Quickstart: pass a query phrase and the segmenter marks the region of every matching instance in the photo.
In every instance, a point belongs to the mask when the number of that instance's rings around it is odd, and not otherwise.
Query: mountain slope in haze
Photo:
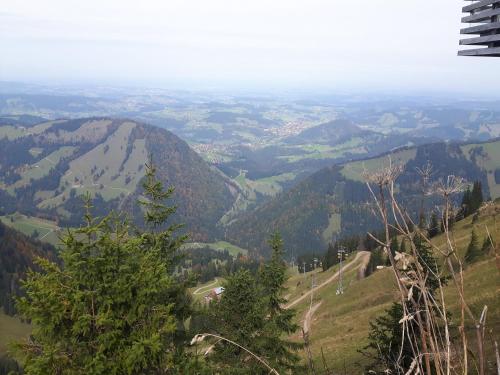
[[[34,260],[37,257],[47,258],[52,260],[56,260],[55,248],[48,244],[36,241],[5,225],[0,220],[0,306],[6,314],[10,314],[14,313],[14,300],[11,298],[19,294],[20,288],[19,282],[25,275],[28,269],[35,268]]]
[[[218,171],[212,168],[183,141],[169,131],[125,119],[89,118],[73,120],[58,120],[34,124],[27,123],[23,126],[18,124],[0,125],[0,199],[0,213],[4,215],[17,211],[24,214],[56,220],[61,226],[77,226],[82,219],[83,208],[80,196],[89,191],[94,199],[94,213],[102,216],[113,208],[132,213],[136,222],[141,223],[142,215],[136,203],[142,191],[142,182],[145,172],[144,164],[151,154],[157,167],[158,176],[165,184],[176,187],[171,204],[178,206],[174,221],[185,223],[194,240],[207,240],[215,236],[217,230],[216,223],[233,204],[235,187]]]
[[[322,252],[330,241],[339,236],[361,233],[375,228],[380,224],[371,213],[371,197],[362,177],[363,170],[375,170],[387,163],[387,155],[378,157],[324,168],[300,182],[292,188],[252,211],[245,213],[228,228],[229,240],[245,248],[258,252],[265,247],[265,240],[272,231],[279,230],[285,241],[285,247],[292,253],[297,254],[305,252]],[[438,143],[398,150],[391,154],[392,161],[405,165],[404,171],[397,181],[398,194],[405,202],[407,208],[415,215],[421,198],[421,191],[418,174],[416,168],[421,167],[429,161],[433,166],[433,179],[444,178],[452,174],[466,178],[470,182],[477,180],[482,181],[484,196],[495,198],[500,196],[500,140],[490,142],[471,144],[454,144]],[[439,201],[428,198],[428,207],[434,207]]]
[[[335,120],[319,125],[306,129],[297,135],[285,139],[285,143],[298,144],[336,144],[357,136],[369,136],[372,132],[368,130],[364,130],[349,120],[339,119],[340,120]]]
[[[439,138],[394,132],[387,134],[364,128],[349,120],[341,119],[332,121],[308,128],[296,135],[285,138],[281,145],[274,145],[256,149],[245,145],[239,145],[236,157],[219,165],[220,169],[224,171],[227,175],[235,177],[243,170],[247,171],[247,177],[253,180],[271,177],[286,173],[293,173],[296,177],[282,186],[288,188],[305,177],[334,163],[342,163],[353,160],[357,160],[375,156],[397,148],[426,144],[440,141]]]

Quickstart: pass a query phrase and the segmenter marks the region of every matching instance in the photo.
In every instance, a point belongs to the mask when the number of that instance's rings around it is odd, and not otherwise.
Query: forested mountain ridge
[[[0,220],[0,306],[6,314],[12,314],[14,311],[14,302],[13,297],[19,293],[20,288],[19,281],[25,277],[28,270],[36,268],[34,261],[36,257],[48,258],[52,260],[56,259],[55,248],[48,244],[33,240],[19,232],[6,226]]]
[[[94,199],[94,208],[97,215],[103,215],[113,209],[125,211],[133,214],[136,222],[141,223],[142,215],[135,203],[142,192],[142,180],[144,176],[144,163],[153,155],[159,177],[164,183],[175,187],[174,201],[177,206],[177,212],[173,220],[184,223],[195,240],[205,241],[217,235],[216,223],[232,205],[236,187],[218,171],[211,167],[183,141],[169,131],[126,119],[87,118],[75,120],[57,120],[33,124],[30,118],[23,125],[5,118],[0,126],[0,214],[7,215],[17,211],[30,216],[37,216],[57,221],[60,226],[75,226],[81,222],[83,206],[80,196],[89,191]]]
[[[332,166],[320,170],[270,201],[243,215],[231,225],[228,231],[230,236],[229,240],[243,247],[258,252],[265,247],[264,240],[270,232],[277,230],[281,232],[285,241],[285,247],[291,253],[322,252],[330,241],[341,236],[360,233],[377,227],[378,222],[371,212],[371,206],[367,204],[371,199],[362,175],[364,171],[373,171],[388,163],[388,154],[393,162],[403,164],[405,169],[397,181],[398,194],[405,202],[407,207],[415,216],[420,203],[422,192],[419,175],[416,168],[421,168],[429,161],[433,167],[432,180],[442,179],[452,174],[463,177],[470,182],[481,180],[485,196],[493,198],[500,197],[500,140],[490,142],[465,144],[449,143],[436,143],[410,148],[405,148],[379,157]],[[427,205],[433,208],[434,200],[428,199]]]

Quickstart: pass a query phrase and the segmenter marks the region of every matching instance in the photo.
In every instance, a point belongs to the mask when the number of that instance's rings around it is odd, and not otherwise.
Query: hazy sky
[[[20,1],[2,1],[0,7],[0,80],[115,83],[186,87],[231,87],[355,89],[459,91],[472,94],[481,89],[500,91],[500,58],[470,58],[457,56],[462,1],[458,0],[211,0],[24,0]]]

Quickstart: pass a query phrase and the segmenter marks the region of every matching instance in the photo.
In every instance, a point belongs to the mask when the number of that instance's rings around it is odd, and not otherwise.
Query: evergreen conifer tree
[[[391,238],[390,249],[392,255],[395,256],[397,251],[399,251],[399,244],[396,236],[395,236]]]
[[[259,355],[262,353],[264,323],[266,318],[266,307],[255,279],[248,270],[240,270],[228,277],[227,281],[224,285],[224,291],[219,302],[215,301],[212,307],[213,311],[213,326],[217,334],[233,341]],[[255,374],[266,373],[259,363],[252,359],[247,352],[232,344],[221,341],[213,346],[213,353],[208,357],[212,362],[218,373],[227,374]],[[240,365],[245,361],[245,366]]]
[[[335,264],[337,257],[336,255],[337,251],[337,243],[335,243],[335,246],[330,242],[327,249],[326,253],[323,259],[322,266],[323,270],[325,271],[327,270]]]
[[[484,254],[488,253],[492,248],[493,247],[491,242],[489,236],[486,236],[483,242],[481,249],[481,253]]]
[[[161,184],[156,180],[154,168],[150,163],[147,167],[145,194],[149,202],[146,208],[146,222],[156,229],[148,232],[134,231],[126,219],[113,213],[101,219],[91,217],[91,196],[86,197],[85,225],[75,230],[70,230],[62,239],[63,247],[61,252],[62,266],[43,259],[37,260],[43,272],[31,272],[23,285],[26,295],[18,300],[18,310],[24,318],[32,321],[33,331],[29,340],[17,344],[16,349],[26,374],[162,374],[179,373],[191,365],[177,341],[177,327],[185,310],[178,307],[179,301],[185,300],[185,290],[169,272],[174,267],[173,258],[183,238],[173,238],[174,227],[160,229],[174,209],[164,205],[163,200],[169,197],[172,191],[164,192]]]
[[[430,221],[427,233],[428,233],[428,237],[431,238],[435,237],[440,231],[440,227],[437,216],[435,212],[434,211],[431,215]]]
[[[465,259],[467,263],[471,263],[475,261],[481,254],[479,247],[477,234],[476,233],[474,229],[473,229],[471,233],[471,238],[468,246],[466,252]]]
[[[370,332],[368,337],[369,343],[361,353],[372,359],[372,363],[369,366],[368,370],[372,372],[385,373],[389,370],[391,374],[401,374],[401,369],[406,369],[410,368],[413,356],[412,348],[408,340],[405,340],[402,349],[401,345],[403,334],[402,324],[399,323],[403,316],[403,309],[401,303],[393,303],[389,309],[385,311],[385,314],[376,318],[374,322],[370,322]]]
[[[283,247],[283,240],[279,234],[275,233],[270,237],[269,244],[272,250],[271,260],[263,266],[260,276],[263,292],[263,297],[266,304],[268,317],[266,321],[265,329],[267,338],[265,345],[264,351],[267,357],[272,359],[275,368],[285,371],[295,370],[300,359],[295,352],[301,346],[286,339],[283,335],[290,335],[298,329],[298,325],[293,322],[295,311],[291,309],[285,309],[284,306],[287,300],[283,297],[286,291],[285,284],[287,279],[286,272],[286,265],[283,259],[284,252]]]
[[[406,242],[404,237],[401,241],[400,250],[401,253],[406,253],[407,249],[406,248]]]
[[[482,204],[484,200],[482,190],[482,185],[480,181],[475,181],[473,185],[473,188],[471,194],[470,201],[471,209],[471,213],[477,211],[480,207]]]
[[[467,187],[467,189],[464,193],[462,199],[461,208],[462,213],[463,211],[463,217],[467,217],[472,212],[471,209],[471,194],[470,187]]]
[[[396,251],[399,251],[399,246],[398,241],[396,236],[393,236],[389,245],[389,250],[394,258],[395,254],[396,256]],[[386,265],[390,266],[390,261],[388,256],[387,255]]]
[[[411,344],[406,337],[402,342],[402,326],[400,322],[403,317],[403,309],[400,302],[393,304],[389,310],[383,316],[376,318],[374,322],[370,323],[371,327],[369,337],[369,343],[364,349],[362,353],[373,359],[370,369],[378,369],[381,373],[387,370],[394,374],[404,374],[410,367],[413,355]],[[430,246],[419,235],[415,235],[414,242],[418,256],[418,264],[413,264],[405,270],[401,270],[402,274],[415,272],[416,267],[419,267],[424,273],[427,289],[430,294],[434,294],[439,287],[439,283],[446,285],[448,277],[440,277],[436,259],[432,253]],[[413,299],[421,304],[421,306],[413,306],[414,310],[409,313],[414,313],[425,308],[422,299],[419,295],[421,292],[417,290],[413,295]],[[412,325],[411,331],[418,331],[418,326],[414,320],[407,323]],[[401,352],[401,357],[399,363],[397,360]]]
[[[283,242],[279,234],[274,234],[269,242],[273,252],[270,261],[263,266],[258,276],[258,281],[246,270],[238,272],[229,277],[220,301],[213,304],[214,328],[222,336],[236,342],[261,357],[266,359],[267,363],[281,373],[293,372],[299,368],[299,357],[295,352],[303,346],[285,338],[299,327],[293,322],[294,311],[283,307],[286,302],[284,298],[286,277],[286,266],[283,260]],[[264,367],[257,361],[248,358],[248,353],[237,347],[228,343],[220,342],[214,348],[213,363],[219,372],[231,374],[268,374],[269,370]],[[246,366],[239,365],[244,361]]]

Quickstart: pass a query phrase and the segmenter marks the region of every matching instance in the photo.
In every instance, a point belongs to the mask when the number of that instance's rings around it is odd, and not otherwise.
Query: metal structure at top
[[[468,23],[468,27],[461,29],[460,34],[470,37],[459,41],[461,46],[470,46],[475,48],[459,50],[458,56],[477,56],[500,57],[500,0],[466,0],[470,4],[462,7],[463,12],[469,15],[462,17],[462,23]]]
[[[336,293],[337,295],[342,294],[344,293],[343,278],[342,271],[343,261],[347,255],[346,247],[340,246],[337,251],[340,266],[339,271],[339,280],[337,289]]]

